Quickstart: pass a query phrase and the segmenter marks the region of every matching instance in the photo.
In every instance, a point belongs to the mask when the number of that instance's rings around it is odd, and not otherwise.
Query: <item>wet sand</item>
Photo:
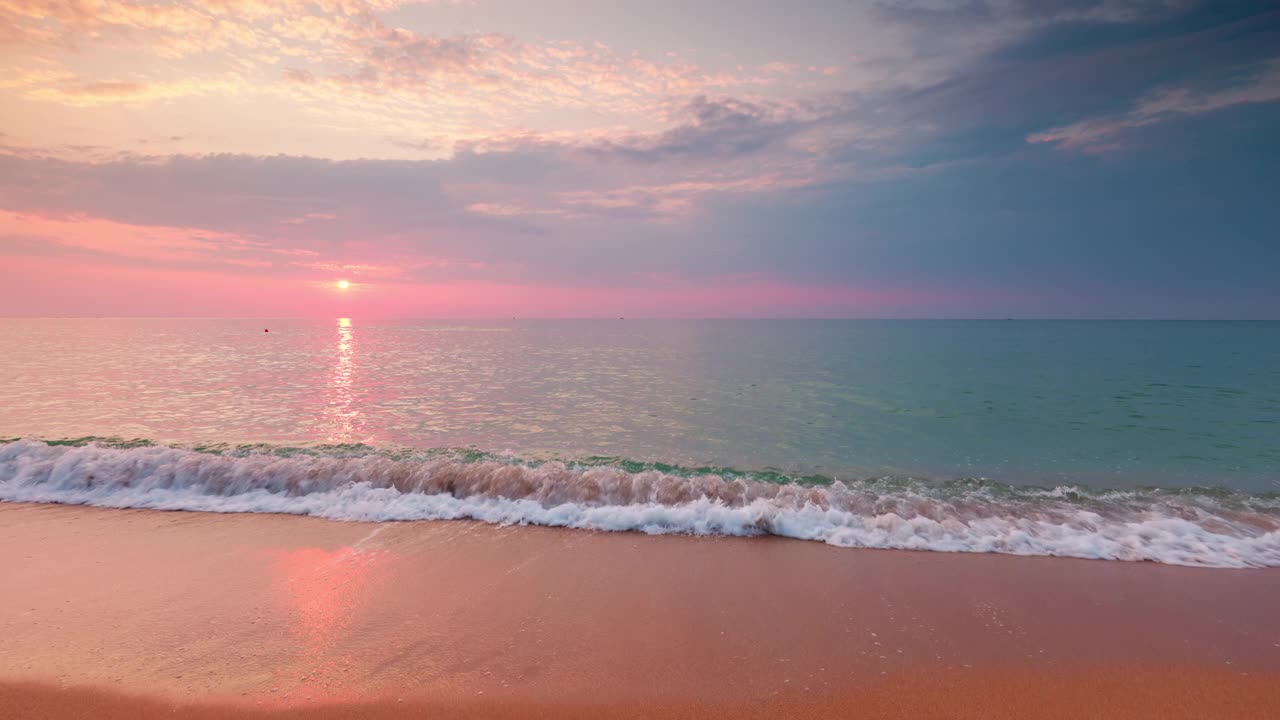
[[[192,717],[664,717],[1280,718],[1280,571],[1192,569],[1150,564],[983,555],[850,550],[784,539],[657,537],[471,523],[344,523],[295,517],[117,510],[0,503],[0,717],[159,717],[179,708]]]

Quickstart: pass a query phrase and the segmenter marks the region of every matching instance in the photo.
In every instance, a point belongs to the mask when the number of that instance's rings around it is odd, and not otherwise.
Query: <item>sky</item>
[[[1169,0],[650,0],[644,3],[603,0],[204,0],[0,0],[0,316],[803,317],[1280,318],[1280,2]]]

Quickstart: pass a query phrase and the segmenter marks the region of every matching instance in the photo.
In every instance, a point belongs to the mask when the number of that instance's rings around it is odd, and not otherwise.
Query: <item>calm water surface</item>
[[[184,444],[263,443],[297,445],[360,443],[383,447],[479,449],[536,458],[609,457],[835,476],[909,475],[944,479],[979,476],[1015,484],[1083,483],[1111,487],[1204,485],[1258,491],[1280,489],[1280,322],[811,321],[656,321],[364,322],[357,318],[320,321],[195,319],[0,319],[6,390],[0,402],[0,436],[52,439],[101,436]]]

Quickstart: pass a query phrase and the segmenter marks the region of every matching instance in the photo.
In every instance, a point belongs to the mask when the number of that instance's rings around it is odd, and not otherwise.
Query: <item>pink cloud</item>
[[[299,248],[274,248],[259,240],[246,238],[236,234],[191,227],[138,225],[78,214],[55,216],[0,210],[0,239],[23,240],[32,248],[61,249],[64,256],[96,257],[115,269],[130,264],[148,265],[158,263],[179,268],[196,265],[208,268],[264,270],[275,267],[278,277],[292,280],[300,277],[309,279],[363,278],[373,281],[404,280],[415,271],[430,269],[472,273],[486,269],[486,264],[471,260],[435,256],[398,250],[390,243],[349,242],[343,244],[341,255],[369,258],[359,262],[326,259],[319,251]],[[18,247],[7,256],[31,255]]]
[[[283,224],[292,225],[301,225],[309,223],[337,220],[338,216],[332,213],[312,212],[296,217],[287,219],[282,221]]]
[[[77,214],[66,217],[54,217],[0,210],[0,237],[18,237],[32,239],[63,247],[137,259],[163,261],[202,261],[214,259],[219,253],[253,247],[255,243],[233,234],[188,227],[139,226]]]
[[[406,3],[399,0],[221,0],[192,4],[156,4],[126,0],[0,0],[0,26],[9,29],[0,41],[64,49],[86,47],[149,53],[171,61],[200,56],[220,59],[225,72],[174,79],[157,72],[134,78],[82,78],[78,82],[34,87],[32,98],[73,105],[164,100],[186,94],[270,93],[315,104],[317,112],[416,116],[428,110],[438,123],[444,112],[456,113],[450,124],[462,129],[480,118],[557,108],[628,114],[651,112],[670,100],[770,81],[759,77],[710,71],[690,62],[658,52],[656,59],[598,44],[563,40],[529,41],[498,33],[431,34],[389,25],[381,15]],[[262,84],[256,74],[269,67],[281,84]]]

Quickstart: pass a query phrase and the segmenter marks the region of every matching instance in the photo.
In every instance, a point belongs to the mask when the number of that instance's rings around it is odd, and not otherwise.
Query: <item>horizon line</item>
[[[946,317],[924,316],[902,317],[824,316],[690,316],[682,317],[660,316],[519,316],[419,316],[371,314],[364,318],[379,320],[436,321],[604,321],[613,322],[629,320],[638,321],[862,321],[885,322],[891,321],[1020,322],[1280,322],[1280,317],[1249,318],[1245,317],[1045,317],[980,316],[968,317]],[[360,319],[357,315],[264,316],[166,315],[0,315],[0,320],[62,320],[66,319],[127,320],[274,320],[288,321],[307,320]]]

